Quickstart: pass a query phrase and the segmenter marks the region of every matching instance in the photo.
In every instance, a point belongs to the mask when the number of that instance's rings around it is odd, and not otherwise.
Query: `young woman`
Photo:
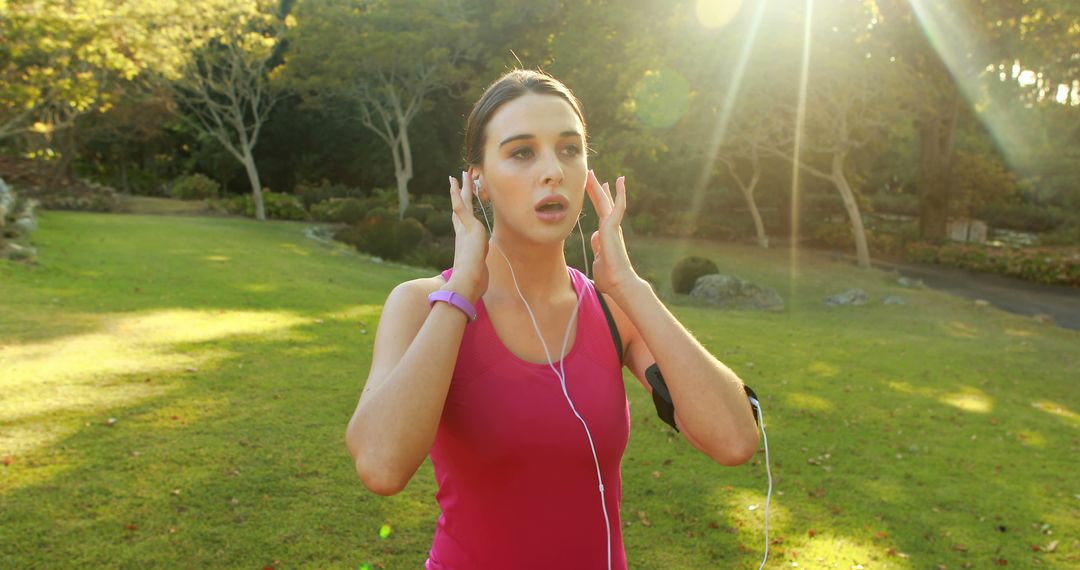
[[[745,463],[758,449],[757,427],[740,378],[703,348],[660,302],[648,283],[635,274],[620,230],[627,202],[624,178],[617,178],[615,195],[588,170],[585,121],[578,100],[563,83],[541,72],[514,69],[493,83],[476,103],[466,123],[465,156],[468,170],[449,182],[456,236],[454,266],[440,275],[401,283],[389,294],[376,336],[370,373],[347,431],[347,443],[363,485],[382,496],[400,492],[430,452],[439,489],[436,496],[442,511],[425,567],[430,570],[558,568],[626,568],[619,513],[621,493],[620,463],[628,440],[630,417],[621,371],[626,365],[650,392],[645,370],[655,364],[664,374],[676,412],[676,426],[692,445],[722,465]],[[580,214],[587,193],[601,220],[592,238],[594,284],[565,261],[563,245]],[[474,200],[489,201],[494,223],[492,233],[472,212]],[[599,295],[610,309],[618,335],[612,335]]]

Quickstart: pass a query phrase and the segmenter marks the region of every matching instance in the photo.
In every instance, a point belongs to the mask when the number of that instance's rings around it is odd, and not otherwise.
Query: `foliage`
[[[701,276],[718,273],[718,269],[715,263],[708,259],[696,256],[688,256],[679,261],[672,270],[671,275],[673,292],[681,294],[689,294],[695,286],[696,282]]]
[[[301,200],[294,195],[274,192],[264,189],[262,193],[267,219],[292,220],[305,220],[309,218]],[[234,197],[212,201],[212,204],[229,213],[256,218],[256,206],[252,194],[243,194]]]
[[[1049,247],[1027,248],[997,247],[966,244],[951,244],[940,246],[923,243],[912,243],[907,248],[908,259],[919,262],[940,264],[978,271],[998,273],[1037,282],[1080,287],[1080,247]]]
[[[399,221],[390,211],[383,208],[377,208],[368,212],[364,219],[357,223],[340,229],[335,235],[335,239],[351,245],[361,251],[386,259],[401,260],[413,253],[428,234],[423,225],[415,219],[408,218]]]
[[[209,178],[204,175],[198,173],[185,176],[173,181],[169,189],[170,196],[176,199],[187,200],[200,200],[204,199],[217,198],[220,191],[220,184],[216,181]]]
[[[1025,203],[1006,203],[985,206],[976,212],[977,218],[985,220],[990,227],[1032,232],[1047,232],[1059,227],[1066,223],[1071,219],[1076,220],[1078,215],[1057,208]]]
[[[1016,197],[1017,189],[1016,176],[1006,168],[1000,158],[982,153],[976,153],[960,150],[955,153],[950,171],[950,183],[949,194],[950,202],[949,211],[955,215],[970,216],[978,211],[997,204],[1003,204]]]
[[[353,198],[332,198],[315,204],[309,208],[313,219],[321,221],[354,224],[362,219],[365,215],[370,201]]]
[[[349,187],[343,184],[337,183],[333,183],[323,178],[319,183],[304,182],[298,183],[295,188],[294,193],[301,198],[306,208],[312,208],[315,204],[329,200],[333,198],[360,198],[364,197],[363,191],[358,188]]]

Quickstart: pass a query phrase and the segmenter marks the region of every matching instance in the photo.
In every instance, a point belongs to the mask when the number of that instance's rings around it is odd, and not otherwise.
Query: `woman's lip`
[[[568,212],[565,208],[564,210],[550,211],[546,211],[536,210],[536,216],[543,221],[548,222],[559,222],[567,216]]]
[[[554,202],[560,204],[563,208],[562,213],[569,209],[569,204],[568,199],[558,194],[553,194],[544,197],[534,205],[534,209],[538,209],[545,204]]]

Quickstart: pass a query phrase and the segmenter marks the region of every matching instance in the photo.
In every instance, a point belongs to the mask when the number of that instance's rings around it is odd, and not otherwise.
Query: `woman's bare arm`
[[[405,282],[396,287],[388,297],[377,329],[370,372],[356,409],[347,427],[346,442],[360,479],[367,488],[380,495],[394,495],[402,490],[425,459],[433,443],[448,391],[467,319],[462,311],[445,303],[437,303],[429,308],[427,294],[441,288],[464,292],[439,277]]]

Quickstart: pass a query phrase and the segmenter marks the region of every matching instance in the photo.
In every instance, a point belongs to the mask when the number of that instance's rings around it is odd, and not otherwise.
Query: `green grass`
[[[303,224],[237,219],[44,212],[35,241],[40,253],[38,265],[0,263],[0,458],[0,531],[2,566],[16,568],[103,567],[331,567],[420,568],[438,515],[431,463],[425,463],[404,492],[388,499],[369,493],[358,482],[342,438],[365,377],[382,302],[395,283],[434,271],[387,264],[303,237]],[[803,251],[793,273],[789,253],[743,246],[637,240],[630,247],[639,269],[666,280],[671,267],[683,254],[707,255],[724,270],[778,289],[788,306],[781,314],[711,310],[672,296],[668,305],[699,339],[762,395],[775,483],[770,523],[771,567],[832,568],[987,568],[1004,559],[1012,567],[1072,568],[1080,564],[1080,491],[1075,474],[1080,464],[1080,334],[931,291],[902,289],[887,273],[861,270]],[[631,568],[757,568],[763,548],[762,509],[766,485],[763,455],[737,469],[715,466],[656,418],[649,397],[632,378],[626,378],[634,425],[623,465],[623,528]],[[820,299],[851,285],[870,291],[872,304],[853,308],[825,308]],[[904,297],[908,305],[881,306],[885,293]]]

